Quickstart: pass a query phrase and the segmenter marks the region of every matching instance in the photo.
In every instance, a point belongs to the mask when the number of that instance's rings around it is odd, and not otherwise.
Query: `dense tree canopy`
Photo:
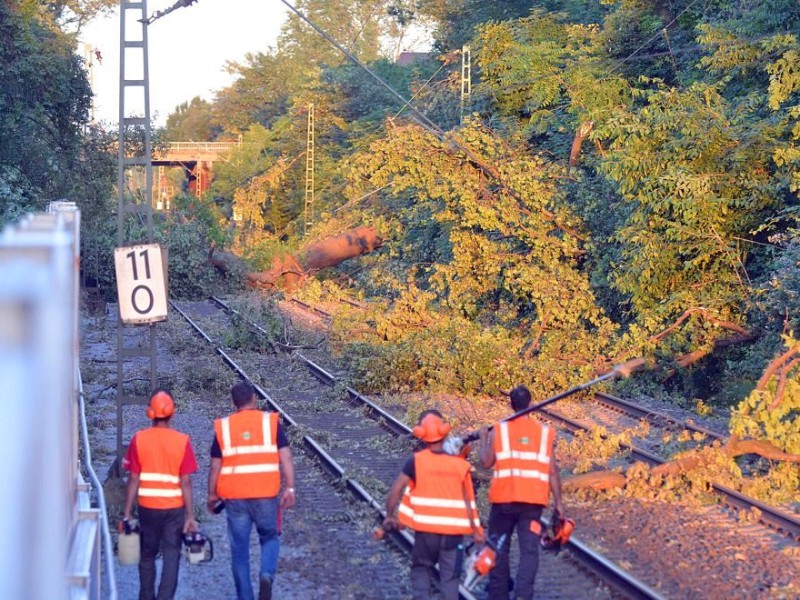
[[[245,131],[258,142],[218,174],[216,193],[244,212],[244,247],[258,239],[271,248],[298,235],[303,201],[304,107],[313,101],[318,110],[317,179],[320,183],[318,235],[365,222],[379,227],[387,245],[368,259],[350,285],[396,304],[375,321],[379,337],[358,342],[381,345],[392,339],[392,364],[420,364],[415,350],[404,358],[397,355],[409,325],[463,319],[502,334],[507,352],[495,364],[533,364],[531,378],[551,389],[630,354],[653,353],[662,363],[662,374],[680,395],[729,397],[724,379],[753,378],[779,347],[781,330],[797,326],[793,315],[799,303],[790,283],[797,241],[800,92],[800,8],[788,0],[758,3],[718,0],[711,7],[689,0],[671,2],[560,0],[504,3],[419,1],[365,2],[336,8],[309,0],[302,6],[313,19],[428,117],[403,104],[362,69],[344,60],[333,47],[293,16],[276,47],[236,68],[241,77],[210,107],[219,127],[228,132]],[[380,58],[379,33],[392,31],[387,16],[400,28],[423,23],[431,27],[439,55],[404,67]],[[472,97],[463,123],[459,117],[461,44],[472,48]],[[517,367],[503,368],[483,386],[508,386]],[[430,343],[431,328],[423,325],[414,335],[416,345]],[[365,357],[366,371],[376,365]]]
[[[60,30],[52,18],[51,11],[60,17],[64,10],[91,9],[83,3],[47,3],[48,12],[39,3],[21,2],[3,2],[0,8],[0,147],[0,222],[12,219],[32,208],[41,208],[45,199],[66,198],[88,202],[108,195],[108,187],[101,192],[98,188],[108,184],[110,162],[107,135],[96,129],[87,127],[91,95],[87,78],[74,48],[73,38]]]
[[[634,355],[649,355],[660,366],[650,377],[648,391],[731,404],[750,397],[738,427],[745,432],[767,427],[763,412],[785,393],[792,407],[797,360],[786,360],[776,380],[757,389],[762,370],[797,339],[800,202],[800,9],[794,0],[670,0],[554,0],[503,2],[416,0],[301,1],[297,7],[371,70],[352,63],[302,20],[292,14],[275,45],[228,67],[238,78],[212,102],[187,99],[168,119],[163,139],[242,139],[229,161],[215,165],[215,180],[207,198],[182,203],[163,231],[175,251],[213,241],[262,268],[278,255],[362,225],[377,229],[383,248],[322,274],[328,291],[345,287],[375,300],[369,312],[338,323],[332,335],[366,385],[492,393],[525,379],[544,395]],[[104,1],[34,3],[21,0],[0,5],[0,138],[0,218],[7,221],[44,198],[60,195],[94,201],[88,219],[109,219],[112,162],[86,159],[108,155],[114,140],[86,126],[90,92],[69,36],[85,17],[110,6]],[[428,26],[436,49],[402,64],[395,59],[411,29]],[[306,212],[307,122],[314,105],[314,205]],[[462,109],[462,44],[472,48],[471,97]],[[201,293],[207,285],[178,277],[187,293]],[[186,256],[187,272],[199,268],[198,256]]]

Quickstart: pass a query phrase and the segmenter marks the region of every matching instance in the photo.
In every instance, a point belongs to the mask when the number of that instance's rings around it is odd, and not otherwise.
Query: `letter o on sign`
[[[117,280],[117,288],[121,319],[124,323],[133,324],[150,323],[165,320],[167,316],[166,285],[165,272],[162,261],[162,252],[158,243],[117,248],[115,250],[115,264]]]

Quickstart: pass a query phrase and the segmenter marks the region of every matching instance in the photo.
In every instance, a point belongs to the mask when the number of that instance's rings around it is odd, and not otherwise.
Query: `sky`
[[[163,125],[176,106],[197,96],[210,101],[214,99],[215,92],[231,84],[234,78],[223,70],[226,62],[245,62],[246,53],[262,52],[274,46],[288,10],[280,0],[198,0],[195,4],[178,9],[149,25],[148,37],[151,116],[157,125]],[[95,95],[94,116],[96,120],[116,125],[119,115],[119,70],[120,16],[117,8],[112,14],[89,23],[81,32],[78,53],[83,56],[87,44],[100,51],[102,63],[93,56],[91,71]],[[141,77],[141,69],[131,71],[133,64],[143,62],[128,50],[126,54],[128,78]],[[175,0],[151,0],[147,6],[149,14],[171,7]],[[126,96],[127,117],[140,99]],[[139,11],[129,11],[125,19],[139,28],[134,16]]]

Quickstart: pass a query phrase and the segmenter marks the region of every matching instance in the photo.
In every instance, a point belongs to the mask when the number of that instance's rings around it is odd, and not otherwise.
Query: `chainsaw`
[[[558,553],[563,545],[568,542],[575,527],[575,521],[564,517],[559,513],[555,511],[552,521],[552,535],[546,533],[540,537],[540,543],[543,549],[552,551]]]
[[[472,546],[472,551],[468,550],[468,555],[465,560],[465,577],[463,585],[467,590],[472,590],[486,577],[496,564],[497,554],[501,552],[507,536],[503,534],[496,543],[491,537],[486,542],[482,547]]]
[[[213,543],[206,535],[199,531],[191,532],[183,535],[184,550],[189,564],[198,564],[203,562],[207,562],[213,559]]]

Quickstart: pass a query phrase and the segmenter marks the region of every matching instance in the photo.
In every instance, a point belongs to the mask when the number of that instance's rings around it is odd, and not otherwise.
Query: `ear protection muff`
[[[450,425],[444,422],[441,418],[434,414],[427,414],[419,424],[412,429],[413,435],[427,443],[431,443],[439,441],[445,438],[451,429]]]
[[[167,418],[171,417],[174,413],[174,403],[172,398],[166,391],[158,391],[151,399],[149,405],[146,410],[147,417],[150,419]]]

